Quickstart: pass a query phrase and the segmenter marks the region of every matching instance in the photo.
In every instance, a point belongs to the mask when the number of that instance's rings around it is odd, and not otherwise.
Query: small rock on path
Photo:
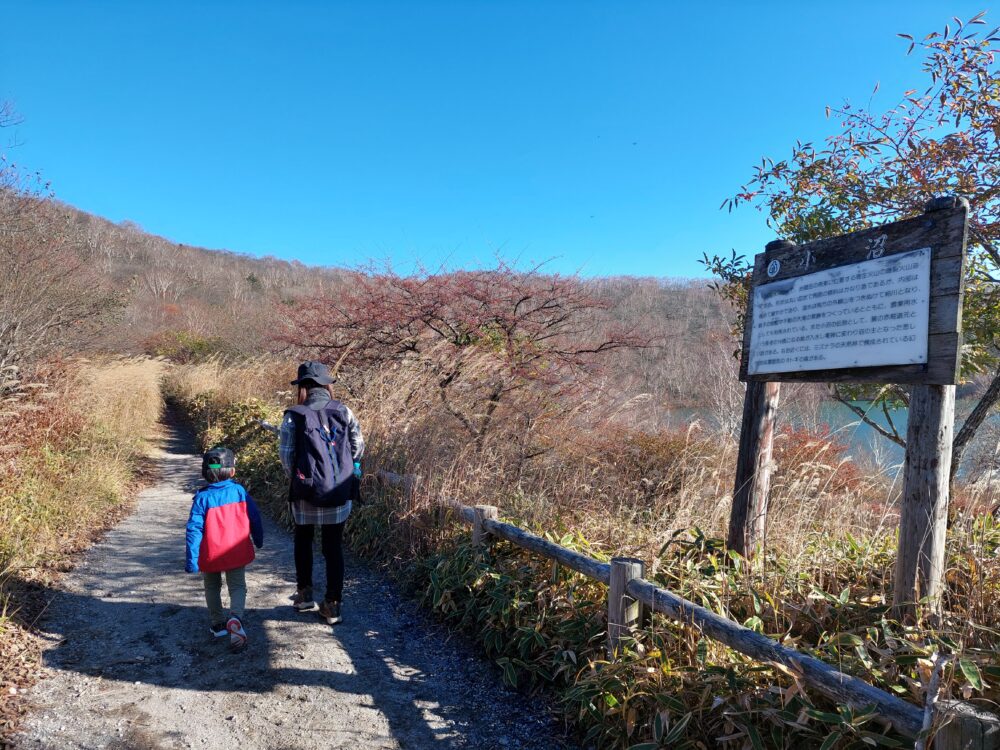
[[[183,537],[192,491],[199,482],[200,459],[192,455],[188,437],[170,427],[166,440],[153,454],[162,472],[162,481],[140,494],[137,510],[86,553],[78,567],[63,580],[42,621],[48,677],[31,690],[33,711],[14,746],[21,748],[168,750],[176,748],[302,749],[351,747],[357,750],[437,748],[503,749],[567,747],[556,723],[539,704],[501,686],[497,669],[399,597],[387,580],[349,558],[343,623],[330,629],[314,615],[294,614],[287,597],[295,587],[291,537],[265,518],[265,546],[248,570],[248,607],[245,620],[251,642],[246,653],[232,654],[209,634],[200,577],[183,573]],[[317,555],[317,573],[322,576],[321,556]]]

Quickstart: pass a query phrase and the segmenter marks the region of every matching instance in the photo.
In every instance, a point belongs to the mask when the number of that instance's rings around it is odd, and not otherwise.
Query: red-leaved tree
[[[300,353],[361,370],[407,364],[426,376],[414,388],[425,388],[430,381],[442,406],[467,432],[479,451],[491,433],[499,407],[511,403],[529,421],[560,402],[561,397],[584,386],[597,371],[601,355],[624,348],[650,345],[638,332],[613,323],[604,313],[610,308],[578,278],[543,273],[539,267],[521,272],[502,262],[491,270],[447,272],[401,276],[390,269],[356,272],[339,289],[309,300],[295,308],[284,341]]]

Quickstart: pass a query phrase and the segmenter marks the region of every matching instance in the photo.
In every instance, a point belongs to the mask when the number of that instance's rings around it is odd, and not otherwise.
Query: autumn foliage
[[[390,270],[353,273],[336,293],[320,295],[298,306],[289,320],[285,340],[298,352],[343,365],[361,376],[375,368],[400,367],[414,372],[414,388],[431,390],[445,410],[481,449],[490,434],[498,411],[515,397],[527,429],[550,409],[566,406],[558,400],[593,385],[603,356],[618,350],[648,347],[654,342],[637,332],[637,322],[626,327],[605,317],[612,303],[597,296],[578,278],[544,274],[537,268],[523,273],[502,262],[490,270],[400,276]]]

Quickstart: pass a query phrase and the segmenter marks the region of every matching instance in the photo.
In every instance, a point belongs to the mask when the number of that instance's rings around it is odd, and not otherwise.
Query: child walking
[[[194,495],[190,516],[186,528],[186,573],[202,572],[211,631],[215,637],[229,636],[232,651],[241,651],[247,644],[247,635],[242,623],[246,594],[245,568],[254,558],[254,544],[259,549],[263,544],[263,527],[258,509],[244,488],[233,480],[235,473],[235,455],[226,447],[215,447],[203,455],[202,475],[209,483]],[[230,616],[226,618],[221,597],[223,572],[225,574],[230,603]]]

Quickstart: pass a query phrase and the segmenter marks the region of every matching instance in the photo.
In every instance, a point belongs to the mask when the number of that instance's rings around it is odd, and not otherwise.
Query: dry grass
[[[140,359],[73,363],[43,374],[46,379],[6,424],[6,434],[19,436],[17,443],[9,446],[10,456],[0,483],[0,564],[10,572],[21,573],[30,568],[52,564],[86,530],[105,525],[102,519],[123,502],[134,479],[134,472],[144,450],[143,441],[156,430],[162,406],[158,385],[164,365],[156,360]]]
[[[268,358],[260,358],[233,363],[216,357],[200,363],[178,366],[171,370],[167,383],[167,397],[183,402],[189,402],[197,397],[212,393],[220,402],[233,403],[243,402],[254,398],[275,399],[287,398],[290,392],[289,382],[295,377],[294,367],[290,368],[287,361]]]
[[[39,676],[38,644],[31,627],[45,603],[43,592],[71,563],[72,557],[126,512],[145,449],[145,440],[156,434],[163,405],[158,384],[165,368],[162,362],[146,359],[117,359],[52,364],[41,369],[0,423],[8,444],[2,447],[0,475],[0,739],[14,729],[23,710],[20,692]]]
[[[163,409],[160,382],[167,366],[161,360],[142,358],[127,358],[102,362],[83,364],[79,374],[79,386],[76,396],[79,407],[94,425],[98,425],[132,447],[140,447],[143,441],[155,434],[154,428]]]
[[[515,401],[500,408],[494,431],[480,450],[440,403],[431,378],[397,367],[347,380],[344,395],[361,420],[370,439],[367,457],[368,469],[384,468],[422,476],[417,499],[427,505],[441,495],[498,506],[503,514],[534,528],[552,531],[573,530],[613,552],[653,557],[676,531],[698,527],[708,535],[724,535],[728,520],[736,459],[736,438],[727,430],[716,431],[702,421],[671,430],[646,428],[647,399],[616,402],[612,393],[598,393],[567,408],[564,403],[534,411],[530,422]],[[834,538],[875,533],[892,523],[897,489],[886,466],[858,467],[846,446],[818,429],[780,430],[775,445],[776,472],[772,481],[770,544],[791,555],[809,549],[813,532],[820,527]]]
[[[733,437],[695,424],[674,432],[643,429],[642,402],[601,409],[604,393],[570,408],[520,401],[498,408],[495,430],[480,448],[440,403],[430,377],[400,367],[343,378],[344,397],[361,419],[369,443],[365,472],[388,469],[421,477],[414,496],[387,495],[352,516],[351,544],[404,577],[442,617],[478,637],[512,683],[553,687],[589,744],[623,748],[655,738],[655,716],[688,726],[678,737],[728,748],[818,746],[830,737],[829,748],[864,747],[871,718],[840,718],[821,702],[798,693],[787,675],[748,661],[681,624],[659,619],[637,635],[636,652],[619,662],[605,663],[602,653],[603,594],[592,585],[561,573],[554,580],[547,562],[499,544],[487,560],[466,546],[464,530],[440,525],[431,511],[440,496],[499,506],[501,515],[600,557],[628,553],[647,561],[647,577],[715,611],[818,656],[920,705],[924,699],[928,656],[938,649],[955,654],[944,675],[945,693],[994,701],[1000,697],[991,680],[1000,678],[1000,559],[1000,525],[982,511],[997,499],[989,482],[961,488],[955,502],[960,511],[949,534],[946,615],[939,628],[893,624],[889,610],[899,489],[886,466],[856,464],[845,445],[819,429],[783,429],[777,437],[767,553],[753,569],[729,565],[720,540],[727,524],[735,458]],[[286,503],[273,437],[253,426],[256,418],[275,419],[290,394],[273,373],[287,373],[287,364],[266,362],[236,370],[175,368],[166,387],[193,416],[202,434],[237,448],[243,480],[255,483],[254,494],[279,511]],[[235,380],[267,384],[248,401],[232,398],[215,384]]]

